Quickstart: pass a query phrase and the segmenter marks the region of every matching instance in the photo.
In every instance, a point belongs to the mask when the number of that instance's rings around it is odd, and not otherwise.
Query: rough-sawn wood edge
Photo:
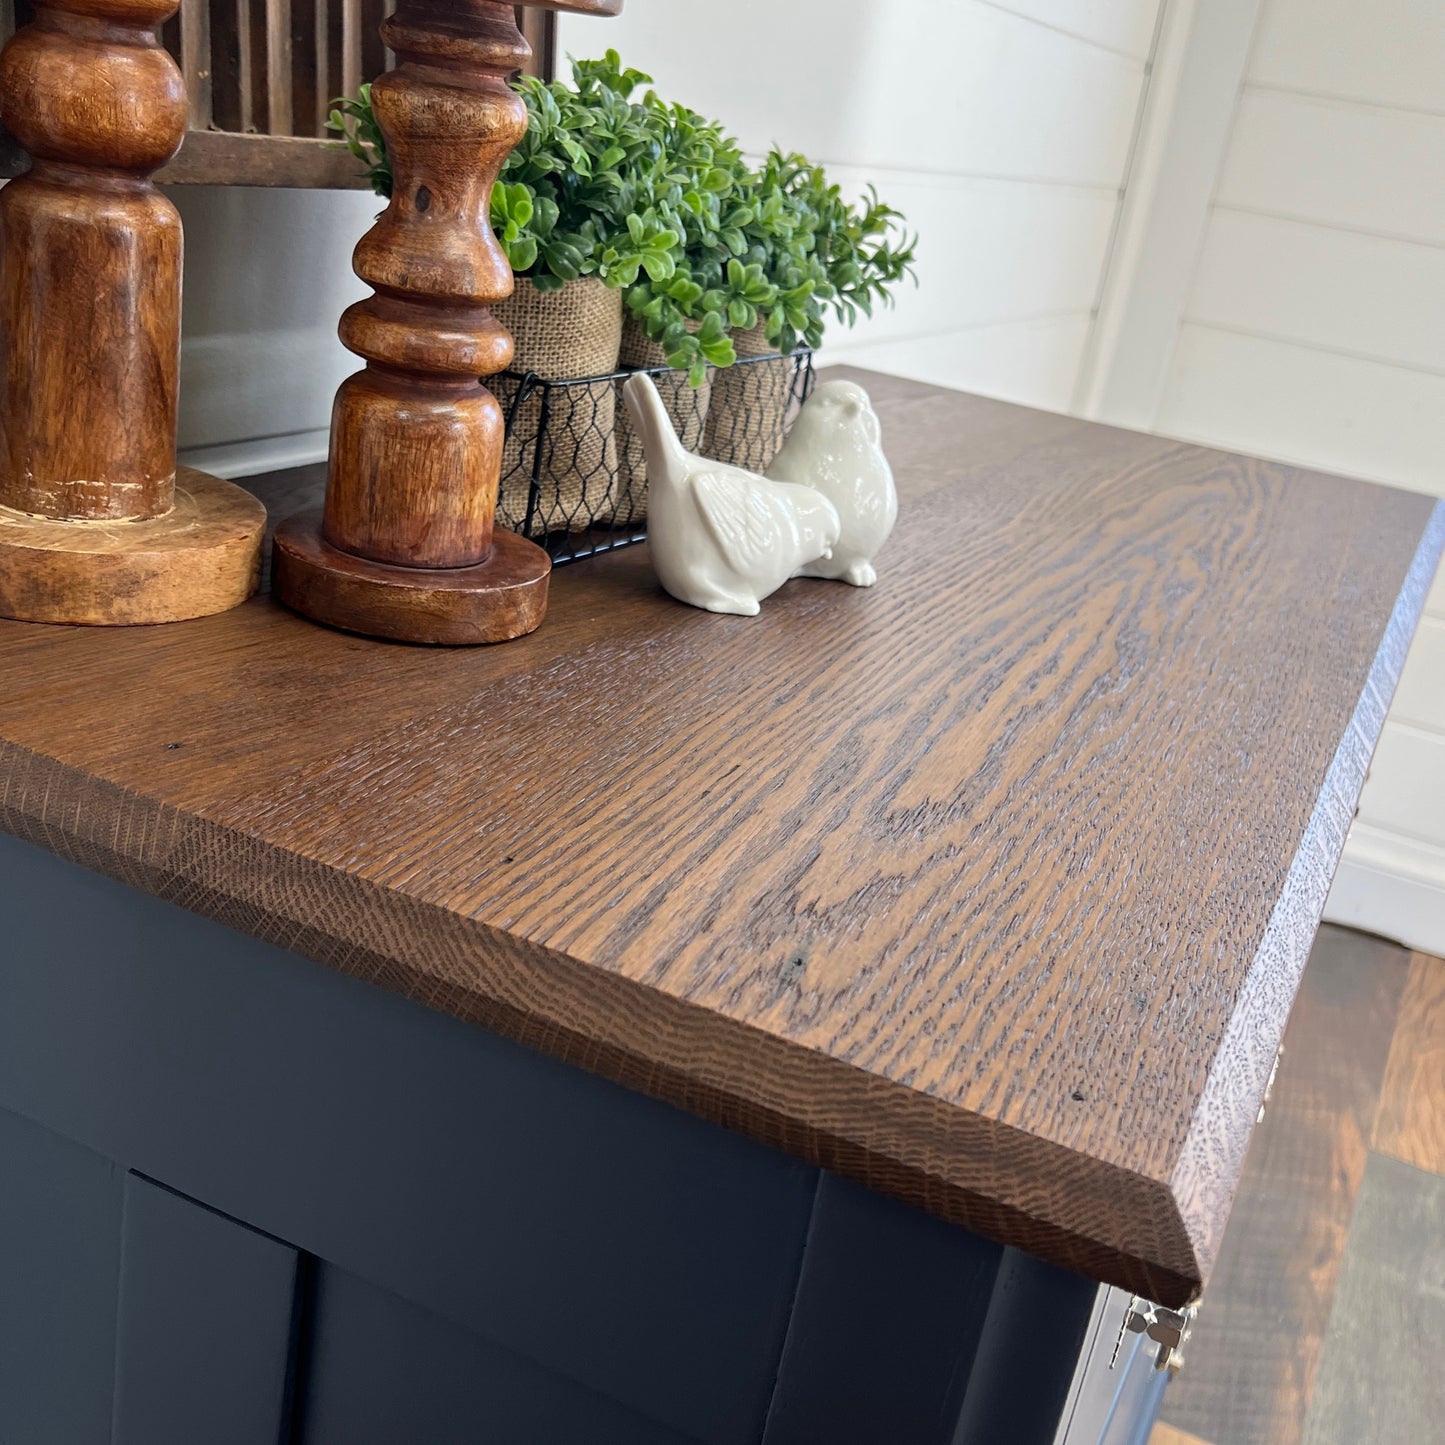
[[[1445,545],[1445,502],[1435,503],[1370,668],[1366,684],[1319,789],[1315,805],[1213,1061],[1191,1125],[1170,1178],[1170,1188],[1184,1228],[1199,1254],[1201,1288],[1214,1264],[1264,1094],[1382,728]]]
[[[1154,1178],[966,1111],[616,974],[330,867],[201,816],[183,811],[0,739],[0,825],[19,837],[168,901],[658,1098],[1056,1264],[1176,1307],[1198,1297],[1217,1253],[1257,1112],[1379,730],[1445,540],[1444,503],[1434,509],[1374,660],[1366,687],[1334,758],[1169,1179]]]
[[[961,1111],[630,980],[377,885],[125,789],[13,744],[0,742],[0,825],[18,837],[182,907],[493,1031],[925,1208],[934,1214],[1098,1278],[1126,1277],[1156,1296],[1180,1297],[1191,1289],[1189,1243],[1173,1227],[1167,1186]],[[1062,1209],[1048,1200],[1062,1178],[1071,1180]],[[1149,1237],[1134,1237],[1141,1220]]]

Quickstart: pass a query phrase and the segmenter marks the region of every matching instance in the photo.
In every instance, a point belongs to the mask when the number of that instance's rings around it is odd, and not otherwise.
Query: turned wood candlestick
[[[253,497],[228,483],[175,465],[182,237],[179,214],[148,179],[182,144],[187,115],[183,78],[153,32],[176,8],[175,0],[67,0],[37,7],[37,20],[14,35],[0,55],[0,117],[32,157],[32,169],[0,190],[0,615],[28,620],[102,624],[163,622],[224,610],[244,600],[256,587],[265,511]]]
[[[507,82],[531,54],[510,4],[497,0],[403,0],[380,29],[398,65],[372,85],[372,102],[393,166],[393,194],[388,208],[355,250],[354,270],[376,293],[348,309],[340,324],[340,339],[368,365],[341,385],[333,411],[325,509],[288,520],[276,533],[275,592],[286,604],[316,620],[358,632],[414,642],[460,644],[497,642],[531,632],[544,618],[551,563],[545,551],[511,532],[493,530],[505,423],[499,405],[478,378],[503,370],[512,359],[513,340],[486,307],[512,293],[512,274],[490,226],[490,193],[506,156],[526,131],[527,109]],[[542,7],[614,15],[622,0],[553,0]]]

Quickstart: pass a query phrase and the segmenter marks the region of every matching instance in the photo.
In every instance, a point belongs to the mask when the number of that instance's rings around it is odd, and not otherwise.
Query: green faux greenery
[[[392,173],[384,137],[375,116],[372,104],[370,83],[362,83],[356,97],[340,97],[332,101],[327,128],[341,133],[346,147],[362,165],[366,179],[377,194],[389,199],[393,190]]]
[[[515,273],[529,277],[540,290],[556,289],[583,276],[595,275],[614,288],[630,287],[643,275],[659,283],[674,276],[680,235],[666,225],[649,203],[640,179],[656,161],[657,145],[643,109],[629,102],[630,92],[650,79],[637,71],[623,71],[615,51],[601,62],[573,62],[574,87],[524,77],[517,85],[530,113],[528,131],[508,158],[492,200],[492,222]]]
[[[665,102],[652,91],[633,98],[652,78],[623,66],[616,51],[596,61],[573,61],[573,85],[525,78],[516,83],[529,111],[529,130],[505,164],[492,198],[492,225],[514,271],[546,291],[591,274],[624,291],[627,309],[674,367],[688,370],[694,385],[702,384],[709,365],[728,366],[736,359],[730,333],[761,326],[767,341],[784,353],[821,343],[829,312],[849,323],[891,299],[896,285],[913,274],[915,240],[903,233],[902,218],[871,191],[863,205],[849,204],[821,169],[800,156],[774,150],[755,168],[721,125],[684,106]],[[369,85],[354,98],[335,101],[330,123],[365,167],[374,190],[389,197],[392,179],[384,142],[372,111]]]
[[[626,305],[649,339],[659,344],[670,366],[688,370],[694,386],[705,381],[707,365],[728,366],[737,358],[728,332],[742,321],[746,296],[771,301],[773,292],[756,275],[745,279],[737,259],[747,249],[743,228],[753,219],[744,196],[749,170],[738,143],[718,125],[685,106],[665,103],[651,90],[638,105],[656,142],[652,160],[637,177],[639,202],[682,239],[672,277],[640,276],[627,292]]]
[[[672,277],[680,239],[647,205],[637,178],[656,161],[657,147],[644,109],[627,101],[629,93],[649,78],[636,71],[622,71],[615,51],[602,62],[574,62],[574,87],[523,77],[516,86],[528,108],[528,130],[506,161],[490,204],[493,228],[515,274],[530,278],[540,291],[555,290],[580,277],[596,275],[611,287],[628,287],[642,275],[659,282]],[[392,175],[384,140],[373,111],[370,86],[362,86],[356,98],[334,100],[329,124],[366,168],[367,178],[379,195],[391,197]]]
[[[845,201],[838,185],[829,182],[824,169],[801,156],[774,150],[765,158],[754,185],[764,223],[755,230],[745,261],[758,266],[765,280],[777,288],[776,302],[758,309],[767,341],[785,354],[804,344],[820,347],[829,311],[851,327],[861,314],[871,316],[877,304],[891,305],[897,285],[906,278],[915,280],[916,237],[904,233],[902,215],[881,201],[871,185],[862,204]]]

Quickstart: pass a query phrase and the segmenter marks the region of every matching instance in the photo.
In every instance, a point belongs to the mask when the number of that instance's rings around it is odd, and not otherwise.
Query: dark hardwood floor
[[[1386,941],[1327,926],[1319,934],[1285,1038],[1285,1051],[1271,1106],[1255,1135],[1231,1221],[1180,1376],[1170,1385],[1151,1445],[1414,1445],[1430,1439],[1445,1414],[1445,1373],[1432,1362],[1435,1341],[1445,1335],[1445,960],[1410,952]]]

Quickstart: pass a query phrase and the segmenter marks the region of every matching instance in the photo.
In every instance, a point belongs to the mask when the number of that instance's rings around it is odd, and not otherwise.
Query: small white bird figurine
[[[775,481],[724,463],[696,456],[684,450],[650,376],[638,372],[625,382],[625,401],[644,447],[648,480],[648,532],[653,563],[664,588],[677,600],[714,612],[750,616],[758,614],[760,601],[809,564],[826,559],[841,533],[841,521],[833,504],[813,488]]]
[[[802,576],[843,580],[864,588],[877,582],[873,560],[896,524],[898,505],[892,470],[880,446],[880,426],[866,391],[850,381],[822,381],[802,409],[780,453],[768,469],[770,479],[813,487],[833,503],[841,517],[842,533],[830,556],[807,564]]]

